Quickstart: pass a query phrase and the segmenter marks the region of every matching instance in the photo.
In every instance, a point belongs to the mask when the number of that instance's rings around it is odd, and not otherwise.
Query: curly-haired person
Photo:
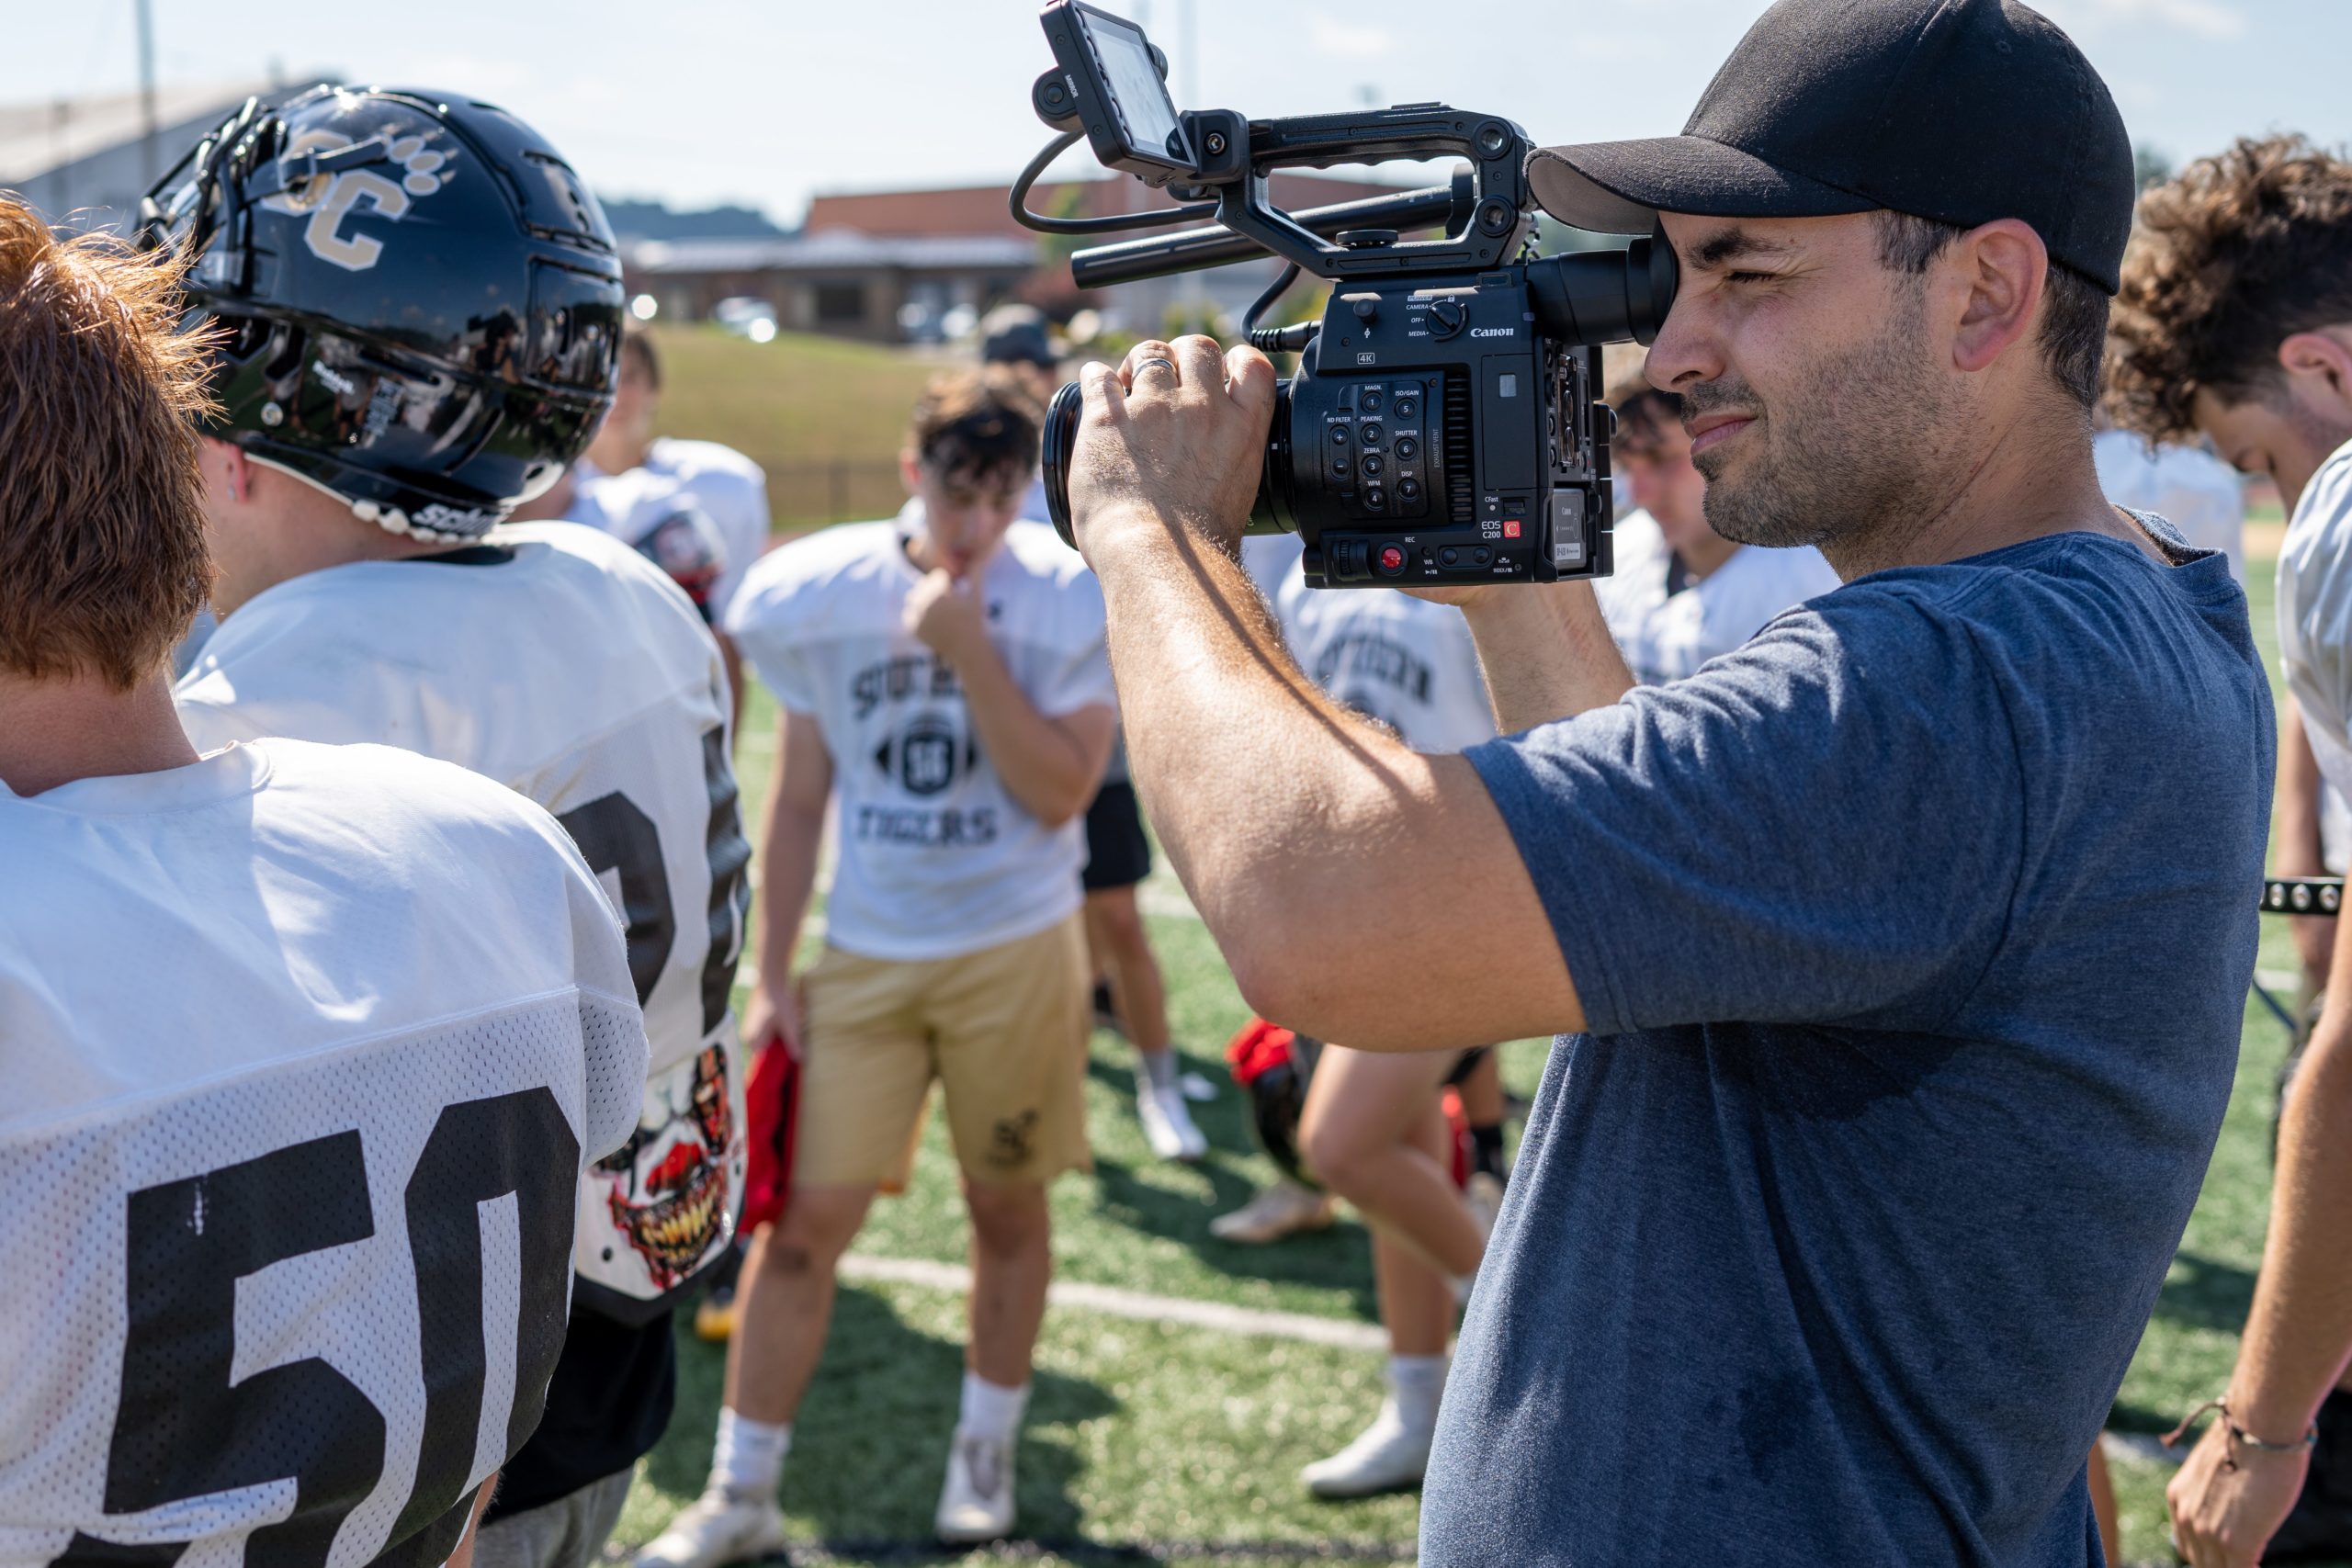
[[[2320,773],[2340,791],[2352,786],[2352,163],[2296,135],[2242,141],[2143,195],[2111,327],[2108,402],[2118,422],[2156,439],[2202,434],[2240,471],[2271,476],[2291,513],[2277,578],[2280,646],[2296,711]],[[2222,1410],[2167,1490],[2178,1540],[2193,1564],[2233,1564],[2352,1555],[2352,1213],[2340,1196],[2352,1179],[2352,988],[2336,987],[2314,1029],[2281,1115],[2274,1213],[2252,1310]],[[2280,801],[2281,857],[2317,853],[2315,788]],[[2282,728],[2282,795],[2300,744],[2293,714]]]

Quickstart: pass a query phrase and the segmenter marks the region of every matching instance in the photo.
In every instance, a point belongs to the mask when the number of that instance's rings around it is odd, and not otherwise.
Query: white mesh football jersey
[[[1078,911],[1085,849],[1080,821],[1047,829],[1011,795],[981,747],[954,670],[902,627],[904,602],[922,576],[906,558],[901,536],[919,525],[918,502],[898,519],[834,527],[772,552],[756,564],[728,615],[727,631],[786,709],[815,716],[833,761],[839,852],[826,911],[828,941],[852,953],[893,960],[929,960],[974,952],[1045,930]],[[1104,609],[1099,585],[1080,559],[1045,525],[1015,522],[980,573],[991,640],[1026,698],[1047,718],[1115,702],[1104,641]]]
[[[2352,442],[2332,454],[2304,488],[2283,541],[2277,567],[2276,604],[2283,671],[2303,717],[2305,730],[2324,779],[2337,792],[2352,795]]]
[[[1613,531],[1614,574],[1592,584],[1604,617],[1636,682],[1654,685],[1690,675],[1708,660],[1743,645],[1778,615],[1813,597],[1836,590],[1841,581],[1819,551],[1812,547],[1776,548],[1745,546],[1708,576],[1670,592],[1674,557],[1657,523],[1644,510],[1620,519]]]
[[[1308,587],[1297,567],[1304,545],[1296,536],[1261,536],[1244,539],[1244,563],[1272,604],[1292,653],[1305,673],[1333,698],[1385,724],[1419,752],[1456,752],[1494,738],[1496,729],[1474,642],[1461,611],[1390,590],[1318,590]]]
[[[763,471],[755,461],[730,447],[707,441],[658,437],[650,444],[645,463],[632,473],[658,482],[692,500],[711,521],[725,547],[726,564],[708,601],[715,619],[730,604],[750,569],[767,547],[772,527]],[[596,502],[597,483],[607,477],[583,457],[575,467],[576,490],[571,519],[620,533]]]
[[[162,773],[85,779],[23,800],[0,788],[0,1181],[19,1197],[0,1223],[8,1264],[0,1269],[0,1565],[178,1563],[193,1568],[438,1562],[455,1544],[470,1495],[528,1436],[565,1337],[574,1195],[584,1165],[633,1130],[647,1056],[622,936],[593,874],[547,815],[481,777],[397,750],[267,740]]]
[[[624,1321],[642,1321],[664,1307],[727,1247],[741,1202],[744,1153],[743,1085],[729,1001],[747,902],[747,860],[728,746],[726,682],[714,642],[683,592],[626,544],[578,525],[543,522],[495,529],[481,547],[432,558],[350,564],[289,580],[257,595],[223,622],[176,691],[183,719],[200,746],[266,735],[393,744],[469,768],[508,785],[547,808],[571,834],[621,913],[653,1057],[638,1134],[582,1183],[577,1252],[585,1303]]]

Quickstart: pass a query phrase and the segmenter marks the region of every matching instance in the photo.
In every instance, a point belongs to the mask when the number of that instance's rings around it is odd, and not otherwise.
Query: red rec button
[[[1514,539],[1521,537],[1521,521],[1517,519],[1506,519],[1503,524],[1503,537]]]
[[[1378,565],[1381,571],[1386,574],[1395,574],[1402,571],[1406,558],[1404,551],[1395,544],[1382,547],[1378,557]]]

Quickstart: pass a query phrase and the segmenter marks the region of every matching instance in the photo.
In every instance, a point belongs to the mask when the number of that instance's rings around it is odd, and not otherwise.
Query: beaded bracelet
[[[2166,1448],[2175,1447],[2202,1416],[2211,1411],[2219,1412],[2228,1438],[2222,1468],[2233,1471],[2238,1468],[2237,1450],[2240,1446],[2260,1453],[2292,1453],[2313,1449],[2318,1436],[2315,1422],[2299,1439],[2283,1444],[2267,1441],[2247,1431],[2231,1415],[2226,1395],[2212,1397],[2188,1413],[2161,1441]]]

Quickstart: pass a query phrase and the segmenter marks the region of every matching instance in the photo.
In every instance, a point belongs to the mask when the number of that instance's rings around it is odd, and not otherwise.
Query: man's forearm
[[[1221,943],[1250,947],[1285,892],[1379,852],[1379,846],[1299,830],[1316,825],[1335,831],[1334,809],[1352,794],[1357,776],[1391,770],[1410,756],[1396,739],[1333,705],[1295,668],[1262,598],[1237,562],[1192,534],[1157,528],[1120,536],[1096,567],[1104,585],[1113,672],[1120,693],[1131,771],[1143,789],[1164,847]],[[1320,865],[1289,864],[1300,841],[1315,844]],[[1252,821],[1237,823],[1235,814],[1246,798]]]
[[[2261,1271],[2231,1391],[2233,1416],[2251,1433],[2269,1442],[2292,1441],[2305,1431],[2352,1354],[2352,1207],[2344,1198],[2352,1189],[2352,997],[2332,998],[2292,1084],[2281,1122],[2272,1213]],[[2349,931],[2340,934],[2335,958],[2345,964]]]
[[[991,646],[976,650],[955,666],[969,712],[989,761],[1012,797],[1047,827],[1057,827],[1084,810],[1100,781],[1100,771],[1068,733],[1037,711],[1012,676],[1001,655]]]
[[[1490,592],[1464,614],[1475,639],[1499,729],[1510,735],[1614,702],[1634,684],[1587,583],[1570,582],[1542,586],[1513,586]]]

